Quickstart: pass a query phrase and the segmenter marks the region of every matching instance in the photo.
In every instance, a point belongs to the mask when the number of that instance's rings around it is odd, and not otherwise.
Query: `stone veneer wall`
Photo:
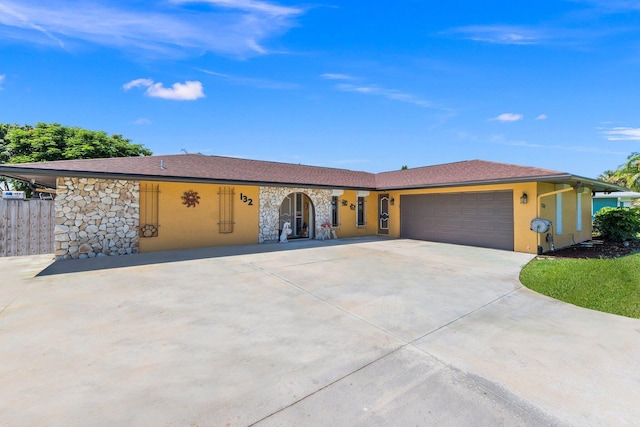
[[[332,190],[288,187],[260,187],[259,196],[260,217],[259,220],[259,242],[279,239],[278,231],[279,229],[279,217],[280,207],[285,197],[292,193],[305,193],[312,201],[315,211],[315,227],[324,222],[330,220]]]
[[[138,252],[139,236],[138,231],[140,214],[139,181],[86,178],[57,178],[57,195],[55,201],[55,228],[54,232],[55,254],[58,259],[89,258],[98,256],[131,254]]]

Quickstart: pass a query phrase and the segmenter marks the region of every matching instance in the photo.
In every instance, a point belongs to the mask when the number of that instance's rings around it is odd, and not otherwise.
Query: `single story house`
[[[326,235],[327,227],[339,237],[384,236],[454,243],[530,253],[538,253],[591,239],[591,200],[593,191],[620,191],[625,189],[608,183],[553,170],[476,160],[378,173],[194,154],[58,161],[0,166],[0,175],[55,189],[55,252],[57,257],[66,259],[224,245],[254,244],[278,240],[285,223],[289,222],[292,233],[289,238],[314,238]],[[545,227],[532,232],[532,219],[547,219]]]
[[[594,216],[600,210],[605,207],[615,207],[631,208],[634,204],[638,204],[640,200],[640,193],[637,192],[621,191],[616,193],[606,192],[596,192],[592,197],[592,215]]]

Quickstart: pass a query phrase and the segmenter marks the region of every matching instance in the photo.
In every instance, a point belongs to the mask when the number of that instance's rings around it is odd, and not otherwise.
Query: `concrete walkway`
[[[176,252],[53,263],[48,256],[0,258],[0,425],[246,426],[497,425],[637,425],[640,415],[640,321],[578,308],[537,294],[521,286],[517,273],[532,257],[525,254],[408,240],[339,240]]]

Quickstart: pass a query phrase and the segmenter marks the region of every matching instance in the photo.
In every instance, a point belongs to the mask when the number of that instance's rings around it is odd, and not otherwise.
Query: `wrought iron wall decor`
[[[186,205],[187,208],[192,207],[196,207],[197,204],[199,204],[200,197],[197,192],[189,190],[189,191],[184,192],[183,196],[182,197],[183,202],[182,204]]]
[[[159,221],[158,217],[159,189],[159,184],[144,183],[140,185],[140,198],[141,202],[140,207],[140,237],[145,238],[158,237]]]
[[[158,233],[158,228],[155,226],[151,224],[146,224],[141,227],[141,237],[157,237]]]
[[[340,202],[342,202],[342,206],[346,206],[348,205],[348,201],[345,199],[344,199]]]
[[[234,204],[235,196],[234,187],[219,187],[218,193],[219,213],[219,219],[218,223],[219,229],[219,233],[224,234],[232,233],[234,230]],[[252,199],[247,199],[247,203],[252,204]],[[241,192],[240,197],[244,202],[243,195]]]

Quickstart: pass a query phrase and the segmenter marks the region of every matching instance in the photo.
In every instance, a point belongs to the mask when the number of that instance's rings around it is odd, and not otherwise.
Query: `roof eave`
[[[50,180],[38,180],[37,177],[81,177],[127,179],[155,181],[232,184],[237,185],[253,185],[287,187],[303,187],[325,189],[348,189],[378,191],[384,191],[408,189],[464,187],[480,185],[505,184],[527,182],[541,182],[564,183],[575,185],[580,182],[591,187],[593,191],[629,191],[629,189],[615,184],[575,175],[567,174],[547,175],[511,178],[505,178],[459,182],[449,182],[433,184],[419,184],[388,186],[360,186],[317,184],[298,182],[282,182],[190,177],[186,176],[171,176],[89,171],[75,171],[56,169],[43,169],[27,168],[14,165],[0,165],[0,175],[10,178],[52,187]]]
[[[299,182],[278,182],[245,180],[210,178],[206,178],[183,176],[176,176],[154,175],[108,172],[86,171],[74,171],[55,169],[39,169],[14,167],[4,168],[0,165],[0,176],[5,176],[9,178],[30,182],[35,176],[58,177],[76,177],[130,180],[137,180],[175,182],[204,183],[217,183],[229,185],[250,185],[284,187],[300,187],[324,189],[350,189],[375,191],[376,187],[364,186],[353,186],[322,184],[318,184]],[[49,182],[45,181],[39,182],[36,178],[35,182],[45,186],[51,186]]]
[[[577,182],[581,182],[583,185],[585,184],[591,187],[593,191],[610,191],[614,192],[623,191],[631,191],[627,188],[615,184],[593,179],[575,175],[571,175],[571,179]]]
[[[424,188],[444,188],[470,186],[484,185],[517,183],[526,182],[555,181],[569,182],[573,176],[569,174],[562,174],[560,175],[550,175],[526,177],[504,178],[479,180],[460,182],[448,182],[432,184],[418,184],[394,186],[382,187],[378,187],[378,190],[384,191],[391,190],[413,189]]]

